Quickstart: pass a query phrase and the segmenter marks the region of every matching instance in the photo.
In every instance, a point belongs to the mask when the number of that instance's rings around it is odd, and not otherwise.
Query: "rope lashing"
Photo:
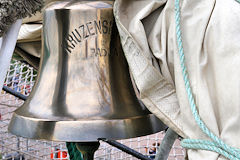
[[[66,142],[66,144],[68,151],[70,158],[69,156],[70,160],[83,160],[83,158],[81,152],[79,151],[78,150],[76,146],[76,143],[74,142]]]
[[[201,119],[198,113],[195,102],[192,92],[186,66],[185,65],[185,59],[182,40],[181,30],[180,21],[181,23],[180,12],[180,4],[179,0],[175,0],[175,19],[176,33],[178,49],[178,52],[180,60],[182,72],[183,77],[188,98],[192,113],[196,122],[201,129],[212,141],[205,140],[191,139],[185,139],[181,141],[181,145],[185,148],[190,149],[199,149],[213,151],[218,153],[224,156],[229,159],[234,160],[240,160],[240,149],[238,149],[231,147],[226,144],[219,138],[213,133],[212,133]],[[235,0],[239,2],[240,2],[240,0]]]

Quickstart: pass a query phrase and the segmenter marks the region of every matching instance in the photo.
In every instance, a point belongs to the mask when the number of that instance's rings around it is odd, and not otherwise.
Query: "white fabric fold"
[[[29,54],[39,58],[41,54],[41,40],[42,24],[43,12],[47,6],[52,5],[50,4],[56,1],[61,1],[59,0],[44,0],[44,6],[42,10],[42,12],[38,12],[34,15],[30,17],[27,17],[23,19],[23,23],[20,29],[17,44],[18,42],[18,47],[19,47],[24,51]]]
[[[41,40],[41,36],[42,24],[23,24],[20,29],[18,38],[18,42],[28,42],[37,41]]]

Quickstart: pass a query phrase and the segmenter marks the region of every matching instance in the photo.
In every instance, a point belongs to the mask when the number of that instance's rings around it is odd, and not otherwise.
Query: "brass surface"
[[[137,99],[131,82],[127,64],[120,44],[120,40],[114,22],[112,7],[112,2],[67,1],[65,2],[58,2],[47,8],[44,15],[43,34],[43,50],[38,78],[33,90],[28,99],[23,106],[16,110],[9,125],[9,131],[20,136],[37,139],[43,139],[59,141],[72,141],[76,142],[85,141],[95,141],[99,138],[118,139],[128,138],[150,134],[157,132],[166,128],[161,121],[149,112]]]

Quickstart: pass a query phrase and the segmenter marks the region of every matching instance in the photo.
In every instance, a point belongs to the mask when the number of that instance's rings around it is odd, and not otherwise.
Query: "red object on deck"
[[[68,155],[67,151],[62,151],[58,149],[53,149],[55,150],[51,150],[51,156],[50,154],[51,160],[57,159],[64,160],[68,160],[63,158],[67,158],[68,156]]]

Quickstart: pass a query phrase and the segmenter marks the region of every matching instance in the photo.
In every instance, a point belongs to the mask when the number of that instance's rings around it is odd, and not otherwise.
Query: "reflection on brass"
[[[47,8],[44,15],[43,38],[43,50],[39,74],[36,84],[30,96],[23,106],[16,110],[9,126],[9,131],[14,134],[25,137],[37,139],[43,139],[61,141],[95,141],[99,138],[118,139],[128,138],[150,134],[163,130],[165,126],[143,106],[139,103],[132,86],[127,64],[122,51],[118,34],[114,23],[112,7],[112,2],[89,1],[87,2],[75,1],[58,2]]]

